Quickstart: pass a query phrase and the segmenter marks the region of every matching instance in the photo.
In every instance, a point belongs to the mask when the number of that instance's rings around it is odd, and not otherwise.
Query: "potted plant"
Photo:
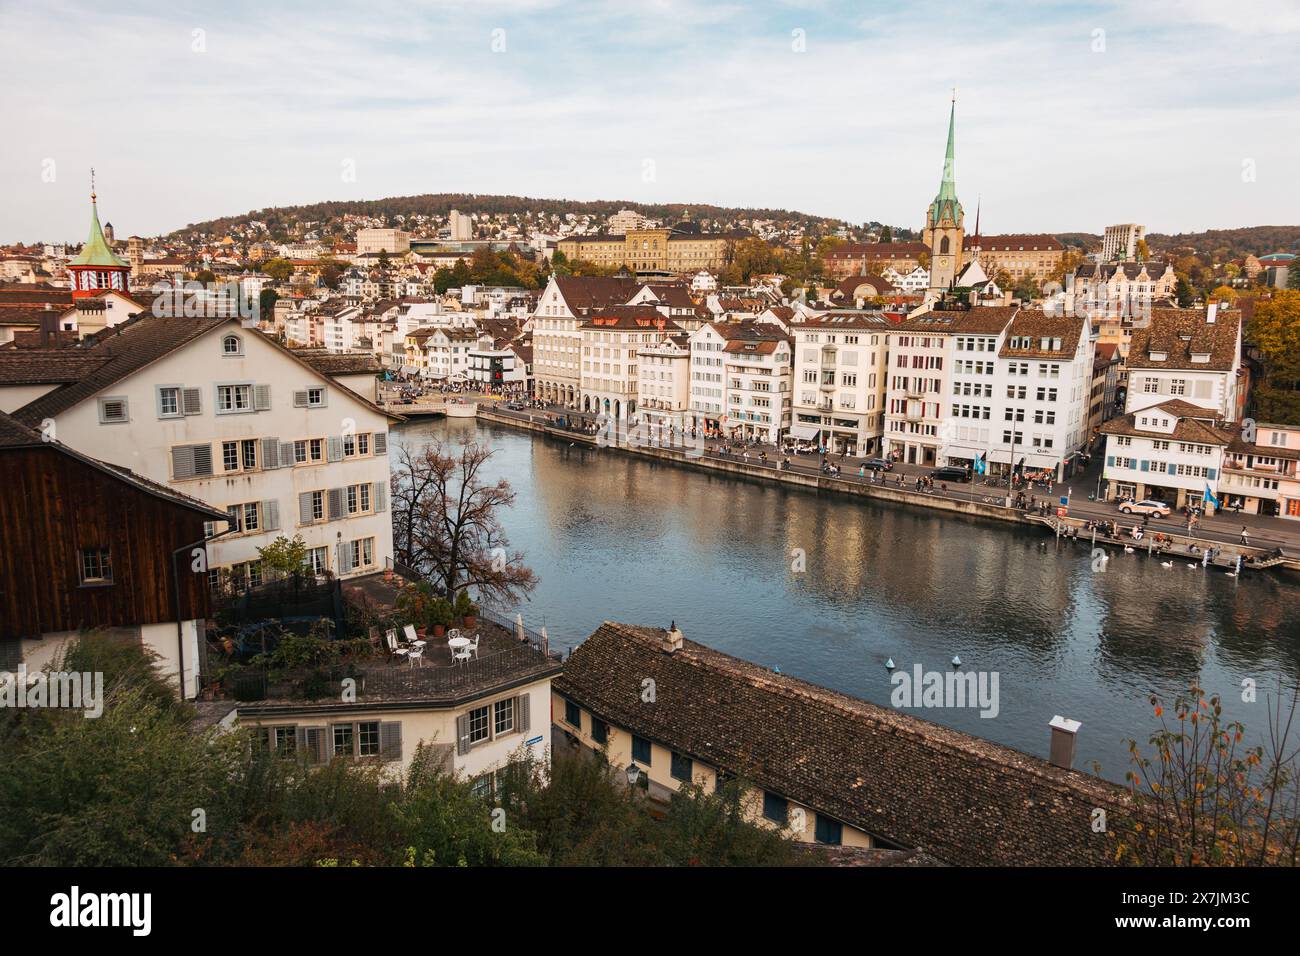
[[[447,628],[454,620],[452,603],[445,598],[438,596],[431,600],[428,611],[428,626],[432,631],[435,638],[440,638],[444,636]]]
[[[470,597],[467,590],[462,590],[456,594],[454,605],[455,616],[461,619],[464,627],[470,629],[475,628],[479,609]]]

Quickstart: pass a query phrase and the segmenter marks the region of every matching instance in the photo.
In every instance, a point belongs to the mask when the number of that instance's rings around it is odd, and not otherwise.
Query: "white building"
[[[625,304],[639,288],[633,280],[624,278],[558,276],[552,275],[540,298],[531,321],[534,351],[535,393],[539,398],[571,408],[582,408],[582,335],[578,327],[594,309]]]
[[[794,405],[790,436],[814,442],[835,452],[865,457],[878,454],[884,421],[883,406],[887,370],[888,334],[894,325],[877,312],[831,312],[804,320],[791,328],[794,336]]]
[[[410,251],[410,235],[402,230],[393,228],[369,228],[358,230],[356,236],[357,256],[385,252],[391,254],[404,254]]]
[[[1245,390],[1242,375],[1241,312],[1222,308],[1213,302],[1205,309],[1155,309],[1146,328],[1134,328],[1127,358],[1129,380],[1125,406],[1126,412],[1137,411],[1171,398],[1181,399],[1214,411],[1223,421],[1239,420]]]
[[[470,215],[464,214],[452,209],[449,216],[449,240],[454,241],[468,241],[473,239],[474,233],[473,219]]]
[[[526,364],[512,347],[493,348],[486,337],[468,351],[468,367],[466,373],[468,381],[486,390],[499,390],[503,388],[514,390],[525,389],[527,382],[527,371]]]
[[[681,329],[652,306],[615,306],[596,310],[580,325],[582,365],[580,383],[581,410],[606,414],[622,422],[630,422],[636,414],[639,402],[639,352],[669,334],[680,333]]]
[[[261,576],[258,550],[280,536],[305,538],[313,570],[347,576],[381,570],[392,555],[392,528],[387,506],[388,472],[387,439],[391,416],[316,370],[267,337],[233,319],[145,318],[125,325],[84,354],[104,361],[73,382],[52,385],[13,414],[26,425],[48,428],[61,442],[228,512],[228,527],[208,544],[210,570],[227,569],[238,579],[257,584]],[[51,352],[50,361],[62,359],[63,352]]]
[[[690,396],[690,335],[678,334],[659,337],[638,352],[638,389],[640,414],[651,428],[672,428],[679,431],[689,426]]]
[[[775,324],[756,321],[751,317],[743,321],[706,323],[690,335],[690,406],[692,426],[707,433],[719,433],[730,438],[749,438],[775,443],[789,430],[792,418],[793,392],[792,347],[790,338]]]
[[[1145,237],[1145,227],[1139,224],[1130,223],[1107,226],[1104,231],[1101,262],[1131,261],[1137,259],[1138,245]]]
[[[1171,399],[1113,419],[1101,427],[1106,439],[1105,500],[1128,498],[1139,500],[1150,498],[1163,501],[1176,510],[1187,506],[1204,507],[1207,513],[1214,513],[1214,505],[1206,499],[1205,490],[1216,491],[1221,478],[1225,451],[1233,439],[1233,433],[1223,427],[1223,422],[1213,411],[1180,399]]]

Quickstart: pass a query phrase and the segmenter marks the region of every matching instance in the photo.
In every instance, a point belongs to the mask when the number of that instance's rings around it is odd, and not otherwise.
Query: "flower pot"
[[[475,614],[465,614],[463,617],[463,626],[467,629],[473,629],[476,625],[476,621],[477,619]]]
[[[416,629],[417,636],[422,640],[426,638],[427,631],[427,627],[421,626]]]
[[[444,624],[434,624],[433,629],[435,638],[440,638],[445,635],[446,627]]]

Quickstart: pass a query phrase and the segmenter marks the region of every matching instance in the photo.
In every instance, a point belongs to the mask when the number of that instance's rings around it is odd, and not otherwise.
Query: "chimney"
[[[1071,769],[1074,761],[1077,733],[1082,724],[1078,721],[1055,715],[1049,723],[1051,731],[1049,760],[1053,764],[1064,769]]]
[[[676,626],[675,621],[671,623],[670,628],[665,634],[662,644],[662,648],[666,654],[671,654],[683,647],[683,634]]]
[[[1206,319],[1207,324],[1215,324],[1217,314],[1218,304],[1217,302],[1211,302],[1208,307]]]

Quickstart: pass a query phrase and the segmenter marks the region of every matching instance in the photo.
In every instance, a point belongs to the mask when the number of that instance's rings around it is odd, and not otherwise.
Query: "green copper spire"
[[[104,235],[98,217],[96,199],[92,184],[92,216],[89,237],[78,256],[68,264],[74,266],[99,266],[123,268],[129,268],[128,264],[113,252]]]
[[[955,192],[955,92],[951,108],[945,160],[940,189],[930,207],[930,221],[936,223],[946,220],[961,222],[962,209]]]

